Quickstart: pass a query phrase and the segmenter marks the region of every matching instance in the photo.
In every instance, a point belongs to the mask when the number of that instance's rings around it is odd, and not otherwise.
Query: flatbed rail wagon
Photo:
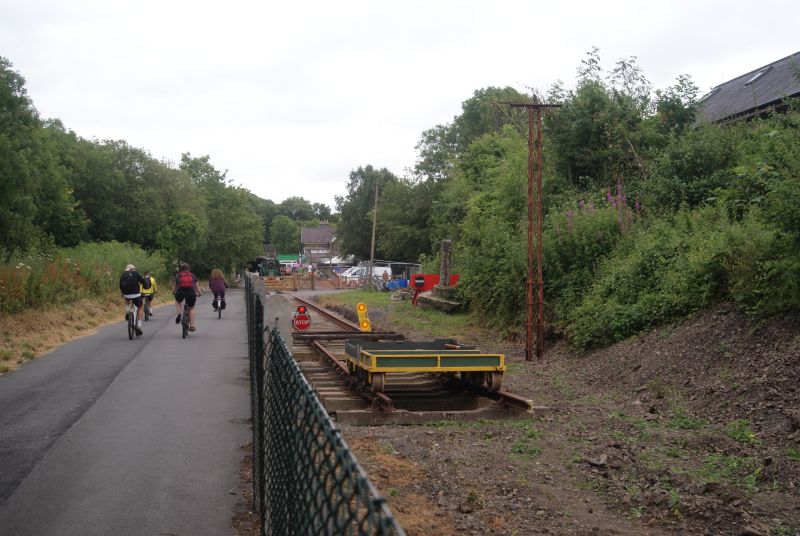
[[[504,354],[482,353],[473,346],[465,346],[452,339],[440,339],[430,342],[398,341],[381,341],[375,342],[352,339],[346,341],[345,350],[348,372],[366,387],[375,392],[383,392],[385,384],[386,374],[424,372],[439,374],[459,374],[463,383],[478,388],[485,388],[491,392],[499,391],[505,369]]]

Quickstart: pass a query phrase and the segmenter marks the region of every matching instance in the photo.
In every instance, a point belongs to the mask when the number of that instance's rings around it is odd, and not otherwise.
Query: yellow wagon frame
[[[415,343],[406,341],[399,343],[373,343],[358,341],[347,341],[345,356],[350,371],[357,374],[360,370],[374,390],[382,390],[385,373],[412,373],[416,372],[437,373],[461,373],[462,378],[468,378],[468,383],[477,386],[485,384],[492,390],[498,389],[506,368],[504,354],[494,353],[483,353],[473,348],[465,348],[449,340],[441,340],[431,343]],[[449,344],[455,348],[447,348]]]

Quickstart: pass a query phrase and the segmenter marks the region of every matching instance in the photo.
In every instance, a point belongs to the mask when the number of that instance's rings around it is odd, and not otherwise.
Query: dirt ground
[[[523,342],[493,341],[478,333],[471,336],[485,351],[505,351],[509,368],[503,387],[551,408],[547,417],[476,423],[441,423],[425,426],[342,427],[344,437],[408,534],[528,535],[533,534],[594,535],[800,535],[800,323],[797,318],[758,323],[722,304],[685,321],[593,353],[579,354],[560,342],[550,345],[542,362],[525,362]]]
[[[800,536],[800,318],[754,321],[724,303],[684,321],[592,353],[578,353],[559,340],[549,344],[543,361],[525,362],[523,341],[499,341],[484,333],[461,334],[459,340],[506,354],[508,368],[503,387],[551,409],[547,417],[465,423],[443,422],[421,426],[342,427],[344,437],[408,535],[684,535]],[[255,534],[244,512],[236,535]],[[380,329],[382,320],[374,314],[372,324]],[[409,339],[425,339],[418,334],[405,333]]]

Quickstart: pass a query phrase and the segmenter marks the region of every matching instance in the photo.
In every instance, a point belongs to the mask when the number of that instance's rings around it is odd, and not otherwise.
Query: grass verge
[[[93,333],[98,327],[123,320],[124,315],[122,301],[117,293],[112,293],[100,298],[88,298],[80,299],[70,304],[58,304],[43,308],[31,308],[15,314],[0,315],[0,374],[14,370],[25,362],[40,356],[69,341]],[[172,296],[167,292],[165,298],[163,293],[154,300],[156,305],[167,303],[166,299]]]

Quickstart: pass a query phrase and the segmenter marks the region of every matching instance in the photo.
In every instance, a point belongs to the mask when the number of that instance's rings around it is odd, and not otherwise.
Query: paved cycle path
[[[247,342],[243,291],[230,290],[221,320],[212,312],[209,293],[198,299],[197,331],[182,340],[173,305],[156,308],[156,316],[144,325],[144,337],[129,342],[123,320],[100,329],[97,334],[79,339],[0,378],[0,535],[38,535],[209,535],[230,534],[233,511],[249,507],[236,492],[239,486],[238,468],[244,454],[241,447],[250,439]]]

